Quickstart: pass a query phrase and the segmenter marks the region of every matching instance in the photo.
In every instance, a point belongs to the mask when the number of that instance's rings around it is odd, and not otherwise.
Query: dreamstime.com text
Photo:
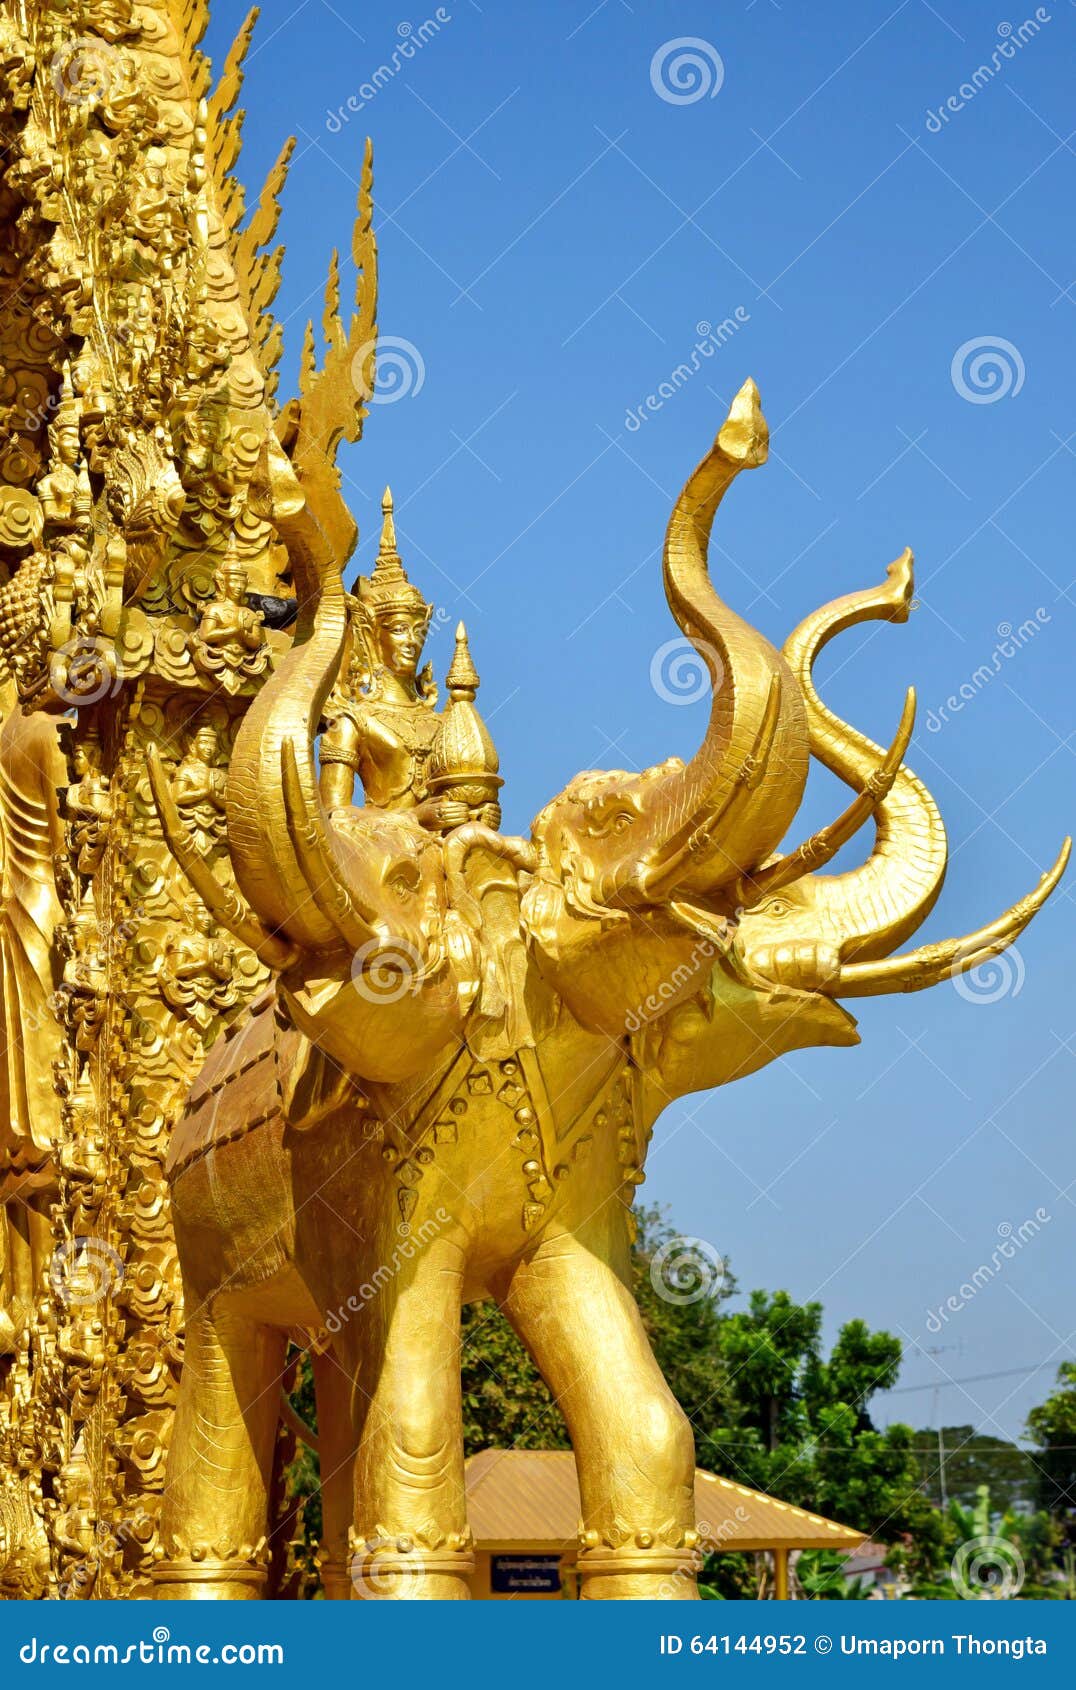
[[[284,1647],[278,1643],[253,1643],[188,1644],[173,1642],[167,1626],[154,1627],[151,1637],[127,1644],[103,1643],[52,1643],[33,1636],[19,1648],[18,1659],[23,1666],[134,1666],[138,1667],[201,1666],[284,1666]]]

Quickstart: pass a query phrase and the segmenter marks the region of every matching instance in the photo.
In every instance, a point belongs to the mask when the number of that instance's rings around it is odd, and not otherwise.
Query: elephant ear
[[[310,1129],[340,1109],[363,1110],[369,1108],[369,1100],[359,1082],[328,1056],[304,1034],[290,1028],[281,1034],[280,1092],[283,1111],[290,1128]]]
[[[253,1001],[247,1018],[233,1024],[214,1042],[189,1092],[186,1107],[172,1134],[165,1163],[165,1176],[172,1182],[193,1162],[206,1155],[217,1143],[242,1137],[252,1126],[281,1115],[278,1041],[281,1037],[299,1040],[300,1034],[286,1032],[280,1017],[275,989],[269,989]],[[242,1105],[234,1108],[229,1090],[241,1073]]]

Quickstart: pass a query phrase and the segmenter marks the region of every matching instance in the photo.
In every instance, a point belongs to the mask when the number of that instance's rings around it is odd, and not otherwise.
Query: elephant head
[[[711,1058],[688,1061],[689,1089],[718,1083],[794,1047],[855,1042],[855,1024],[836,998],[920,989],[978,965],[1013,942],[1055,887],[1067,863],[1069,843],[1035,890],[995,922],[965,937],[893,956],[930,914],[944,881],[948,842],[930,792],[903,762],[914,723],[915,693],[909,692],[895,740],[887,752],[829,711],[814,688],[813,660],[834,635],[870,618],[906,621],[912,593],[912,555],[907,551],[891,566],[881,587],[839,599],[806,619],[779,654],[722,604],[709,581],[706,552],[715,509],[738,471],[764,461],[767,435],[753,382],[738,395],[711,452],[687,482],[673,512],[665,547],[665,586],[673,616],[708,665],[713,685],[707,739],[689,765],[673,761],[637,774],[587,772],[577,777],[534,822],[535,875],[523,901],[524,917],[545,971],[578,1016],[611,1032],[663,1021],[682,1038],[693,1015],[691,1040],[710,1046]],[[811,756],[851,787],[856,795],[840,817],[793,851],[774,854],[799,805]],[[874,846],[863,866],[837,875],[820,871],[871,820]]]

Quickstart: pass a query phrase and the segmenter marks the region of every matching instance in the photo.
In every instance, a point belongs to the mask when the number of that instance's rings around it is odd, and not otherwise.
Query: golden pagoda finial
[[[471,656],[465,624],[461,620],[457,626],[455,636],[455,653],[446,678],[446,684],[452,701],[473,701],[480,685],[480,680]]]
[[[461,620],[456,629],[454,656],[446,678],[449,700],[430,757],[427,771],[431,793],[448,794],[466,803],[473,811],[495,803],[502,780],[499,775],[499,759],[492,739],[474,703],[480,680],[471,657],[465,625]]]

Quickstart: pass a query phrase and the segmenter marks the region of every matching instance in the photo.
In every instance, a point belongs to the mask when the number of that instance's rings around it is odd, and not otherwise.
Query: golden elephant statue
[[[932,797],[902,762],[912,728],[912,699],[888,753],[836,718],[816,696],[811,665],[830,636],[868,618],[906,619],[912,559],[902,556],[879,589],[850,596],[810,617],[779,652],[719,600],[706,564],[715,510],[738,472],[765,460],[768,432],[750,382],[675,505],[664,554],[666,596],[678,625],[710,670],[713,700],[706,736],[696,755],[637,773],[583,773],[540,814],[528,840],[506,838],[474,822],[440,838],[408,816],[361,807],[323,811],[313,745],[345,641],[346,607],[338,563],[308,509],[279,518],[305,614],[293,647],[243,720],[227,789],[229,849],[241,898],[214,882],[186,836],[155,758],[150,771],[165,834],[204,902],[278,973],[276,988],[212,1050],[175,1132],[169,1165],[188,1324],[181,1394],[170,1457],[155,1595],[233,1599],[262,1594],[268,1487],[288,1337],[313,1345],[324,1509],[323,1580],[330,1597],[465,1598],[473,1562],[465,1508],[459,1361],[460,1304],[494,1298],[526,1345],[563,1412],[577,1458],[582,1504],[580,1594],[589,1598],[695,1596],[692,1429],[657,1369],[629,1284],[630,1205],[656,1118],[673,1098],[726,1083],[800,1047],[855,1044],[855,1021],[837,999],[925,987],[997,954],[1019,934],[1060,878],[1068,848],[1032,894],[978,934],[893,957],[934,906],[946,867],[946,837]],[[775,854],[799,807],[812,754],[854,790],[846,812],[796,851]],[[874,847],[861,868],[825,876],[825,864],[869,821]]]

